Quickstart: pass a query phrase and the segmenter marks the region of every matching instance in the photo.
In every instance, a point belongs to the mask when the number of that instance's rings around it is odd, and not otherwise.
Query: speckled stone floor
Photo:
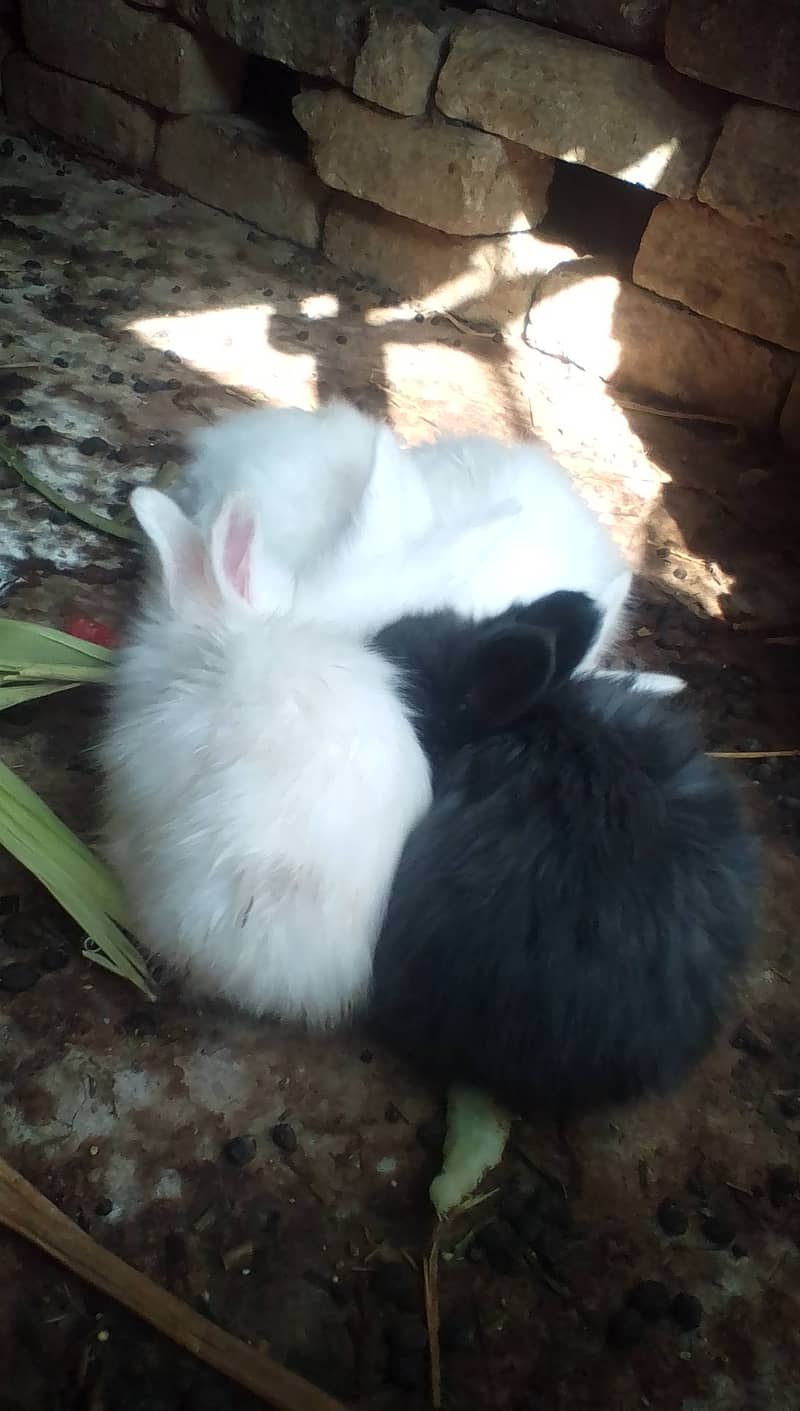
[[[800,747],[796,641],[800,623],[796,480],[777,452],[724,426],[677,421],[621,405],[582,374],[414,309],[302,252],[188,200],[145,189],[8,131],[0,132],[0,445],[18,447],[32,471],[53,488],[101,509],[121,506],[131,486],[181,458],[187,429],[259,399],[306,406],[336,392],[389,417],[409,440],[456,428],[544,437],[565,461],[641,567],[626,656],[685,673],[719,749]],[[0,858],[0,966],[23,960],[37,981],[18,995],[0,990],[0,1130],[3,1154],[93,1235],[243,1337],[268,1342],[276,1355],[354,1405],[408,1411],[427,1405],[420,1261],[431,1234],[426,1192],[441,1142],[438,1097],[354,1033],[323,1040],[185,1004],[169,993],[154,1006],[78,958],[77,938],[7,858]],[[800,770],[794,759],[739,765],[770,845],[763,949],[715,1053],[676,1099],[594,1117],[569,1134],[569,1152],[547,1127],[523,1126],[492,1186],[499,1192],[445,1235],[441,1285],[444,1406],[467,1411],[739,1411],[800,1406],[798,1204],[800,1084],[796,927],[800,895]],[[0,1234],[0,1352],[7,1374],[2,1409],[123,1411],[252,1405],[15,1240]],[[0,463],[0,564],[4,612],[58,625],[75,612],[119,624],[137,587],[138,553],[124,543],[86,529],[26,488]],[[0,718],[0,754],[91,840],[97,783],[87,754],[101,701],[79,693]],[[636,1328],[628,1347],[608,1347],[607,1320],[643,1278],[699,1297],[704,1317],[694,1332],[668,1318]],[[683,1207],[686,1233],[667,1236],[656,1215],[666,1198]]]

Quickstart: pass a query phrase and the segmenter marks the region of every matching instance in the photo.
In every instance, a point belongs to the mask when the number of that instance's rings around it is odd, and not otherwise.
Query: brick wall
[[[368,274],[409,299],[523,331],[533,346],[573,361],[613,383],[768,430],[779,425],[788,443],[800,449],[800,9],[799,0],[498,0],[486,9],[427,0],[336,0],[18,0],[0,0],[0,70],[3,98],[12,116],[148,174],[273,233],[322,250],[334,263]],[[565,164],[608,174],[608,201],[631,186],[654,193],[632,263],[592,257],[590,228],[580,257],[547,226],[551,185]],[[278,125],[306,133],[307,155],[241,109],[249,55],[266,62],[258,72],[266,111],[272,85],[286,108]],[[288,86],[277,82],[278,64],[298,77]]]

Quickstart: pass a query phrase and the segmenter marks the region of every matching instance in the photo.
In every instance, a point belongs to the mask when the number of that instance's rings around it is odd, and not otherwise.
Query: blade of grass
[[[74,660],[78,664],[85,663],[87,659],[111,665],[115,658],[115,651],[87,641],[51,627],[12,618],[0,618],[0,666],[21,664],[28,664],[32,661],[57,665],[65,665]]]
[[[83,945],[83,952],[87,957],[133,983],[150,998],[154,996],[145,962],[122,931],[86,893],[75,890],[70,881],[69,874],[49,860],[43,862],[44,853],[37,846],[26,843],[22,836],[12,830],[3,833],[3,845],[42,883],[61,906],[87,934],[94,948]]]
[[[124,962],[120,964],[110,958],[108,951],[102,950],[92,938],[87,936],[82,947],[81,954],[88,961],[101,967],[118,977],[127,980],[135,986],[152,1001],[156,998],[155,992],[148,983],[148,978],[146,972],[141,975],[135,970],[127,966]]]
[[[7,795],[0,795],[0,842],[31,870],[47,867],[53,876],[57,873],[62,876],[66,885],[78,894],[92,897],[105,914],[123,927],[126,923],[126,911],[124,900],[114,877],[102,861],[89,852],[84,856],[80,846],[73,847],[51,828],[51,818],[44,813],[33,815],[10,802]],[[136,950],[128,944],[123,948],[130,959]],[[42,810],[52,813],[41,800]],[[18,853],[24,849],[26,854],[24,860]],[[69,835],[77,845],[80,841]]]
[[[49,807],[14,771],[0,761],[0,844],[33,874],[86,933],[83,956],[131,983],[151,999],[155,995],[145,961],[126,932],[126,910],[122,892],[110,869],[65,825]],[[0,622],[0,709],[88,682],[106,681],[115,653],[49,628],[8,619]]]
[[[109,678],[115,654],[111,649],[83,641],[59,630],[19,620],[0,618],[0,711],[85,683],[102,683]]]
[[[4,836],[5,844],[21,864],[33,873],[86,932],[96,948],[100,949],[121,974],[137,973],[149,986],[150,979],[146,963],[124,928],[124,919],[111,917],[103,900],[103,876],[99,875],[97,888],[93,888],[91,877],[79,884],[75,879],[71,867],[47,857],[46,846],[10,826]],[[97,861],[101,874],[104,869]]]
[[[39,663],[26,666],[18,666],[6,671],[0,663],[0,676],[6,675],[16,680],[36,680],[44,682],[66,682],[74,684],[103,683],[108,681],[110,676],[110,668],[102,664],[92,666],[84,665],[69,665],[43,664]]]
[[[104,865],[97,859],[97,879],[83,864],[83,860],[72,854],[69,849],[56,846],[43,818],[41,826],[22,810],[16,812],[5,810],[0,817],[4,845],[31,870],[38,867],[62,890],[75,890],[79,895],[92,896],[105,913],[116,921],[123,918],[112,914],[123,910],[114,903],[113,891],[110,895],[113,911],[109,909]]]
[[[40,845],[11,826],[3,835],[3,844],[29,872],[35,875],[107,956],[119,968],[126,967],[146,978],[147,974],[146,963],[116,920],[110,917],[103,906],[99,890],[97,895],[90,887],[76,885],[69,868],[60,862],[47,857]]]
[[[145,541],[138,528],[117,522],[107,516],[98,514],[89,507],[79,502],[66,498],[37,477],[27,466],[22,456],[14,449],[0,444],[0,460],[8,466],[27,487],[35,491],[55,507],[92,529],[139,545]]]
[[[123,924],[125,920],[125,906],[122,891],[112,872],[58,817],[42,798],[0,760],[0,804],[5,816],[33,834],[36,839],[48,838],[50,848],[56,847],[68,855],[72,869],[89,869],[90,877],[76,877],[76,885],[80,880],[98,886],[102,877],[103,886],[102,905],[109,915]]]
[[[98,890],[79,881],[66,861],[49,851],[47,835],[33,834],[10,814],[0,799],[0,844],[45,886],[59,904],[86,933],[96,950],[83,944],[83,954],[133,984],[152,1000],[154,994],[144,959],[103,906],[104,866],[96,859],[100,885]],[[47,804],[41,803],[42,810],[47,810]]]
[[[0,681],[0,712],[31,701],[53,694],[74,689],[80,683],[62,682],[54,684],[38,684],[20,685]]]

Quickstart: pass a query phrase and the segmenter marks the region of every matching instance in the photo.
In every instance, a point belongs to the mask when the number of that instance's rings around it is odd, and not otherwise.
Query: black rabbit
[[[708,1049],[717,1033],[734,977],[748,958],[756,927],[758,848],[724,766],[705,755],[697,723],[680,699],[652,695],[632,678],[572,677],[599,628],[599,615],[589,597],[563,591],[478,625],[445,613],[403,619],[374,639],[380,651],[404,670],[419,736],[433,767],[434,802],[406,841],[375,956],[368,1017],[375,1030],[431,1075],[484,1087],[519,1113],[548,1110],[561,1116],[675,1087]]]

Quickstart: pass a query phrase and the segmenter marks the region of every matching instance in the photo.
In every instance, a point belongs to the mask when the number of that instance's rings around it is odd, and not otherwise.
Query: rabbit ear
[[[250,497],[243,493],[236,493],[226,498],[214,520],[210,533],[210,555],[211,569],[216,586],[224,601],[243,607],[255,613],[273,613],[287,610],[291,603],[294,590],[294,582],[289,572],[269,557],[263,544],[258,512]]]
[[[523,624],[513,626],[488,629],[482,633],[467,662],[464,679],[464,698],[469,709],[484,725],[492,729],[502,729],[511,725],[525,714],[552,678],[557,658],[553,633]]]
[[[387,425],[374,425],[371,461],[359,502],[355,510],[351,532],[346,552],[351,555],[354,547],[374,559],[397,548],[398,541],[418,538],[429,530],[433,519],[429,496],[411,457],[400,448],[393,433]]]
[[[154,549],[160,564],[165,590],[171,607],[178,612],[190,605],[199,606],[210,602],[212,593],[203,541],[200,532],[171,498],[156,489],[140,486],[132,492],[130,503],[137,520]]]
[[[552,634],[555,652],[553,673],[555,679],[562,680],[572,674],[584,659],[597,636],[601,622],[601,612],[591,597],[582,592],[558,590],[520,609],[512,610],[517,621],[533,627],[538,627]]]

